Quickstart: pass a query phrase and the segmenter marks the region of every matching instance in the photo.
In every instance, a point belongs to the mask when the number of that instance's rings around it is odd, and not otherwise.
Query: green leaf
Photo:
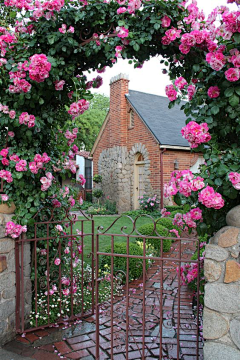
[[[222,184],[222,180],[220,178],[216,178],[215,181],[214,181],[217,186],[221,186]]]
[[[197,231],[199,235],[204,236],[207,232],[208,230],[208,226],[204,223],[203,222],[201,223],[197,226]]]
[[[224,91],[224,95],[227,97],[229,97],[233,95],[234,93],[234,88],[228,88]]]
[[[239,97],[238,96],[234,94],[234,95],[229,98],[229,102],[232,107],[234,107],[238,105],[239,103]]]
[[[235,33],[233,37],[236,43],[239,44],[240,44],[240,33]]]
[[[221,176],[226,174],[229,170],[229,169],[226,165],[222,164],[220,164],[220,165],[217,169],[217,174],[219,174]]]
[[[155,23],[154,25],[154,29],[157,30],[160,28],[160,24],[159,23]]]
[[[133,45],[133,49],[136,51],[139,51],[140,47],[137,43]]]
[[[49,35],[47,38],[50,45],[54,44],[55,40],[55,35]]]
[[[234,89],[236,93],[240,96],[240,87],[239,86]]]
[[[44,99],[43,98],[39,98],[39,103],[40,105],[44,104]]]
[[[219,107],[215,105],[215,107],[214,105],[211,109],[211,113],[214,115],[217,115],[215,114],[219,113]]]
[[[16,174],[15,172],[15,176],[18,180],[22,178],[23,176],[24,175],[20,172],[17,172]]]
[[[200,68],[199,64],[194,64],[193,67],[194,72],[198,72],[200,69]]]
[[[12,12],[14,11],[10,12],[10,17],[12,18],[16,18],[17,12]]]

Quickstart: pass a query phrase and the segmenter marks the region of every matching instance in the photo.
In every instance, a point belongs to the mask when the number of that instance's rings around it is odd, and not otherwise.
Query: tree
[[[87,151],[91,150],[98,135],[100,129],[106,116],[109,109],[109,98],[102,94],[94,94],[92,99],[90,102],[89,109],[77,118],[76,119],[76,125],[78,126],[80,134],[80,138],[82,142],[84,147]]]

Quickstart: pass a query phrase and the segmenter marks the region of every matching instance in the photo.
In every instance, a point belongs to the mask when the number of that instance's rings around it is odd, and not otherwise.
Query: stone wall
[[[16,330],[15,312],[16,306],[16,278],[15,255],[15,239],[5,237],[5,224],[9,221],[11,221],[12,215],[0,214],[0,346],[11,340],[15,336]],[[24,245],[24,265],[23,269],[24,273],[24,291],[23,295],[24,299],[25,315],[26,320],[31,310],[31,300],[30,259],[30,243]],[[21,263],[20,265],[20,271],[21,269]],[[21,252],[20,257],[21,259]]]
[[[240,360],[240,265],[239,261],[240,245],[240,205],[230,211],[227,215],[227,225],[215,234],[206,248],[204,267],[204,274],[207,281],[205,288],[205,304],[203,318],[203,335],[205,339],[204,350],[204,360]]]
[[[149,176],[150,174],[149,166],[150,162],[147,150],[143,144],[137,143],[132,148],[129,152],[128,152],[126,147],[122,147],[118,146],[104,150],[100,155],[98,165],[98,172],[102,177],[101,187],[105,196],[108,196],[111,201],[115,201],[117,206],[118,212],[121,213],[134,208],[134,167],[135,155],[140,152],[144,158],[144,178],[145,192],[150,195],[154,195],[155,193],[151,185]],[[160,196],[159,192],[157,195]]]

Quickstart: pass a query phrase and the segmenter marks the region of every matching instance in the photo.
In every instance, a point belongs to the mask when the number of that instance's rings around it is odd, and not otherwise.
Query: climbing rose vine
[[[0,177],[4,182],[4,194],[9,197],[8,201],[16,204],[16,214],[14,220],[20,227],[34,223],[33,216],[42,206],[58,207],[60,216],[62,206],[73,206],[74,194],[70,188],[68,193],[61,191],[61,179],[68,173],[76,174],[76,167],[72,160],[78,149],[77,143],[81,140],[81,129],[76,128],[75,119],[88,109],[91,98],[91,88],[98,88],[102,83],[101,76],[87,78],[83,71],[96,69],[99,73],[114,65],[120,57],[127,59],[136,67],[142,67],[151,56],[162,55],[162,62],[169,67],[162,72],[168,72],[172,83],[167,86],[166,93],[170,100],[170,107],[184,99],[183,108],[188,122],[181,133],[189,142],[192,151],[202,152],[205,162],[198,177],[186,173],[175,179],[167,186],[166,195],[174,195],[177,203],[184,203],[189,213],[195,208],[200,217],[196,219],[190,215],[184,219],[185,223],[196,222],[198,231],[210,233],[223,225],[226,211],[239,202],[238,184],[235,173],[240,174],[239,120],[240,102],[240,40],[237,1],[229,1],[233,7],[230,11],[227,6],[219,6],[206,18],[195,0],[187,2],[179,0],[168,1],[134,0],[100,1],[71,0],[33,1],[0,0],[1,9],[0,48]]]

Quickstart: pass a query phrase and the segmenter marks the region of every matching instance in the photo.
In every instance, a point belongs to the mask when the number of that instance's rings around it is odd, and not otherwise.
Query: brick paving
[[[142,280],[136,280],[129,284],[129,295],[123,288],[123,295],[115,298],[113,304],[113,314],[111,318],[111,302],[101,305],[100,312],[99,348],[100,354],[99,360],[109,359],[120,360],[127,359],[126,354],[128,354],[128,359],[160,359],[160,317],[162,321],[162,359],[167,360],[197,360],[197,324],[193,304],[193,294],[185,285],[179,286],[177,273],[176,269],[179,263],[174,259],[179,259],[179,242],[174,242],[170,252],[163,256],[169,259],[163,263],[155,262],[147,271],[144,294]],[[5,345],[5,349],[26,357],[37,360],[48,360],[71,359],[91,360],[96,359],[96,334],[95,315],[82,321],[79,320],[72,324],[60,326],[55,328],[47,328],[29,333],[24,337],[18,335],[15,340]],[[181,243],[181,257],[186,261],[190,259],[196,244],[190,240]],[[129,305],[128,312],[129,325],[126,331],[126,318],[127,300]],[[199,342],[198,358],[202,360],[202,343]],[[163,285],[161,288],[161,271],[163,265]],[[145,296],[145,316],[143,309],[143,300]],[[162,307],[162,318],[160,314],[160,303]],[[177,314],[180,309],[180,315]]]

